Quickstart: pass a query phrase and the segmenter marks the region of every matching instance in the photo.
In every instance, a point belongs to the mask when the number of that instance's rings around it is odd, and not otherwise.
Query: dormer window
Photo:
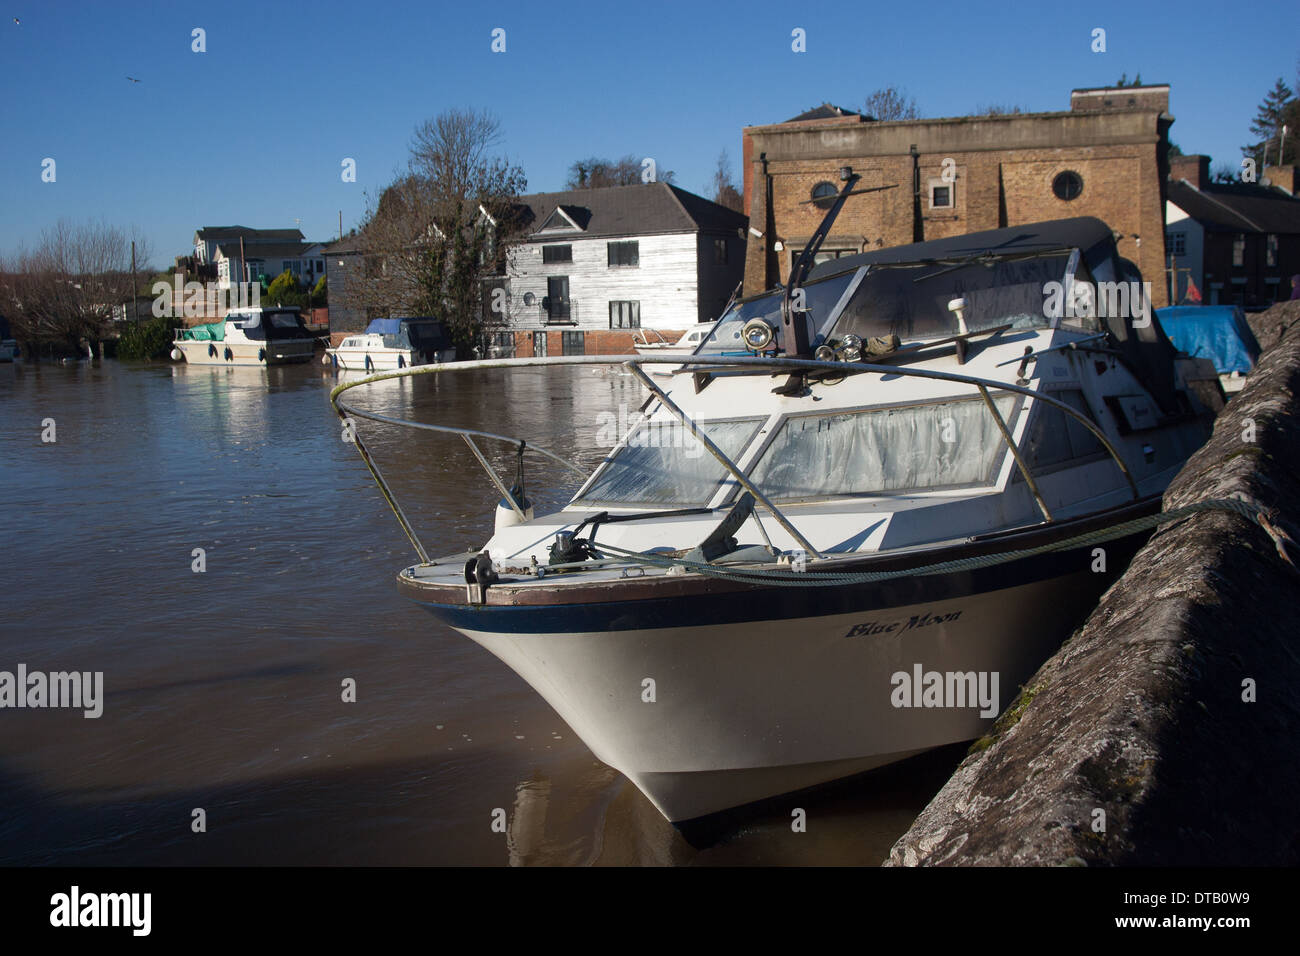
[[[562,205],[558,207],[549,215],[537,231],[538,233],[559,232],[578,232],[583,231],[583,227],[579,224],[575,217],[568,212]]]

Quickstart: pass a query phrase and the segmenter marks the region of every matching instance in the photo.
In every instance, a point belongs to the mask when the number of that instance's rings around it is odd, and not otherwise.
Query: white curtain
[[[991,482],[1007,446],[982,399],[975,399],[825,416],[805,416],[786,420],[751,474],[758,488],[774,499],[895,493],[951,486],[974,485]],[[993,399],[1009,428],[1014,428],[1015,396],[1003,396]]]

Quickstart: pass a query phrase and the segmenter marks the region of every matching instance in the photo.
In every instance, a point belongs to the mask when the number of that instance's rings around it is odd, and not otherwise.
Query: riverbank
[[[1158,530],[1080,630],[1040,669],[893,848],[885,865],[1294,865],[1300,861],[1300,821],[1294,813],[1294,794],[1300,791],[1300,766],[1292,752],[1300,727],[1300,644],[1295,614],[1300,606],[1300,575],[1279,557],[1277,546],[1259,526],[1235,514],[1212,511]],[[1219,416],[1211,440],[1191,458],[1165,494],[1166,510],[1209,499],[1243,496],[1275,512],[1295,537],[1300,510],[1300,303],[1285,303],[1250,319],[1265,352],[1245,386]]]

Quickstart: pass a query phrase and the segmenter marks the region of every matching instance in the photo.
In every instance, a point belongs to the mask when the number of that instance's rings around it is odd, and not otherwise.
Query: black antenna
[[[795,290],[800,287],[810,271],[816,255],[844,204],[860,177],[848,166],[840,168],[840,176],[844,186],[811,238],[793,265],[782,302],[782,318],[785,329],[785,353],[796,356],[809,356],[811,351],[804,311],[798,312],[799,320],[795,322],[795,312],[793,301]]]

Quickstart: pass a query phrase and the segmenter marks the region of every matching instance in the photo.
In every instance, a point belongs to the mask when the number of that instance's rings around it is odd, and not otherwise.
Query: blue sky
[[[963,115],[984,104],[1019,105],[1032,111],[1067,109],[1070,88],[1111,84],[1123,73],[1172,84],[1173,139],[1184,149],[1236,163],[1256,106],[1278,75],[1294,86],[1300,41],[1272,15],[1220,3],[790,3],[634,2],[466,3],[317,0],[307,3],[68,2],[64,0],[6,0],[0,31],[0,251],[7,255],[62,217],[136,227],[152,241],[157,266],[188,251],[196,226],[300,227],[309,239],[328,239],[359,222],[367,200],[405,165],[412,128],[447,107],[489,108],[502,122],[502,151],[526,170],[530,192],[562,188],[570,163],[586,156],[651,156],[685,188],[704,194],[724,146],[739,182],[741,127],[783,120],[825,100],[856,109],[872,89],[893,83],[906,88],[926,116]],[[791,30],[807,30],[807,53],[791,52]],[[357,160],[357,183],[340,181],[344,157]],[[207,53],[191,52],[191,29],[205,29]],[[1094,27],[1106,29],[1107,52],[1090,51]],[[492,29],[506,30],[506,53],[491,53]],[[56,159],[56,183],[40,181],[44,158]]]

